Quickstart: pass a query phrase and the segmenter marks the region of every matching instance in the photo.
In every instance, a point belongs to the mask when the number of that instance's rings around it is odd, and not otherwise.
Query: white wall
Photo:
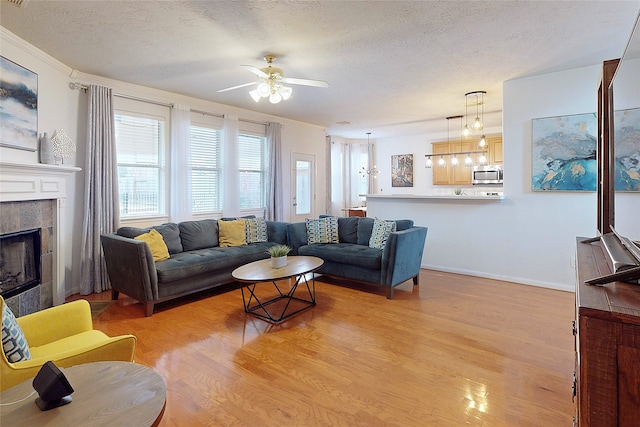
[[[65,164],[84,168],[86,129],[87,95],[82,91],[69,89],[69,82],[77,81],[86,84],[100,84],[113,88],[115,93],[166,103],[184,103],[195,109],[220,114],[233,114],[242,119],[264,122],[273,121],[282,123],[282,160],[284,172],[283,196],[285,201],[285,221],[289,219],[289,210],[292,200],[290,177],[292,152],[315,155],[317,165],[316,188],[316,214],[325,213],[326,175],[324,167],[326,163],[325,142],[325,129],[317,126],[232,107],[203,100],[77,72],[19,38],[0,26],[0,55],[38,74],[38,132],[48,132],[51,136],[54,130],[62,128],[77,145],[76,156],[65,160]],[[67,202],[66,235],[61,237],[66,259],[65,286],[67,294],[77,293],[79,286],[81,235],[84,201],[84,172],[80,172],[67,182]],[[25,163],[38,163],[38,152],[28,152],[0,146],[0,160],[4,162]]]
[[[596,236],[596,192],[531,192],[531,119],[535,118],[583,113],[596,111],[596,94],[600,65],[510,81],[503,84],[503,128],[505,180],[504,189],[505,200],[501,202],[368,200],[370,215],[386,218],[413,218],[416,224],[429,227],[423,262],[424,267],[572,291],[575,285],[574,260],[576,236]],[[415,170],[415,181],[430,183],[430,171],[417,163]],[[415,138],[407,147],[407,153],[420,148],[420,140]],[[398,141],[394,141],[395,154],[401,154]],[[389,180],[390,175],[381,173],[381,179]],[[387,141],[379,141],[378,147],[384,147]]]

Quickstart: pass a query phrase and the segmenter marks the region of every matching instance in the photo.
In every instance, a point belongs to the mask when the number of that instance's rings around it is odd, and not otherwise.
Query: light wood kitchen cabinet
[[[503,165],[503,143],[501,134],[500,135],[487,137],[488,149],[488,157],[487,155],[488,164],[494,165],[498,164]]]
[[[451,164],[452,155],[443,156],[445,163],[444,167],[439,166],[438,162],[441,157],[437,154],[446,153],[454,153],[467,152],[471,151],[471,143],[468,141],[454,141],[450,142],[440,142],[432,143],[433,163],[433,185],[471,185],[471,167],[465,166],[464,162],[466,155],[461,154],[457,156],[458,166],[454,167]]]
[[[436,142],[432,143],[433,179],[433,185],[454,185],[459,186],[472,184],[472,167],[465,166],[464,161],[467,154],[460,154],[457,157],[459,163],[457,167],[451,167],[451,155],[443,156],[445,163],[444,167],[438,166],[439,154],[446,153],[456,153],[478,151],[482,151],[476,146],[478,138],[473,138],[469,140]],[[502,135],[486,136],[487,143],[486,154],[487,164],[503,164],[503,148]],[[478,159],[481,154],[471,154],[475,164],[478,164]]]
[[[449,153],[450,146],[448,142],[432,143],[432,152],[434,155],[432,159],[433,163],[433,185],[450,185],[450,168],[448,156],[444,156],[443,158],[446,163],[444,167],[441,167],[437,164],[440,158],[437,154],[445,153]]]

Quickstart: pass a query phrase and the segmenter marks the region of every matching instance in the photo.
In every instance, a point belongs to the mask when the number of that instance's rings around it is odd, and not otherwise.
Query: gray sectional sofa
[[[318,272],[328,275],[387,287],[387,298],[393,298],[393,287],[411,278],[416,286],[427,232],[425,227],[415,227],[412,220],[396,220],[397,231],[390,234],[383,250],[368,247],[374,221],[370,218],[338,218],[339,243],[329,244],[307,244],[307,233],[304,222],[292,223],[266,221],[267,241],[232,247],[219,247],[218,242],[218,220],[203,220],[164,224],[152,227],[161,234],[171,258],[154,262],[149,245],[133,238],[150,230],[132,227],[122,227],[116,233],[102,234],[101,239],[107,269],[113,292],[113,298],[117,299],[120,292],[144,303],[146,316],[152,316],[155,304],[197,292],[234,282],[231,273],[235,268],[254,261],[268,258],[267,248],[279,244],[287,244],[293,248],[291,255],[310,255],[322,258],[325,262]]]

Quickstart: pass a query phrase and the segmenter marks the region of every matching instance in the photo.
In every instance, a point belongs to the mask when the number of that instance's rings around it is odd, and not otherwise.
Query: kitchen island
[[[424,195],[402,194],[370,194],[364,195],[368,201],[372,199],[397,199],[420,200],[427,202],[432,201],[476,201],[499,202],[505,199],[503,193],[500,192],[495,195],[471,195],[439,194]]]

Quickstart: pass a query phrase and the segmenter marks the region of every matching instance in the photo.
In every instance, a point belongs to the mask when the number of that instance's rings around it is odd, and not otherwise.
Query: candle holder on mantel
[[[70,157],[74,155],[76,151],[76,146],[74,142],[69,138],[64,129],[60,129],[60,131],[55,131],[54,135],[51,139],[51,143],[53,148],[53,153],[56,158],[60,158],[63,165],[64,159]]]

